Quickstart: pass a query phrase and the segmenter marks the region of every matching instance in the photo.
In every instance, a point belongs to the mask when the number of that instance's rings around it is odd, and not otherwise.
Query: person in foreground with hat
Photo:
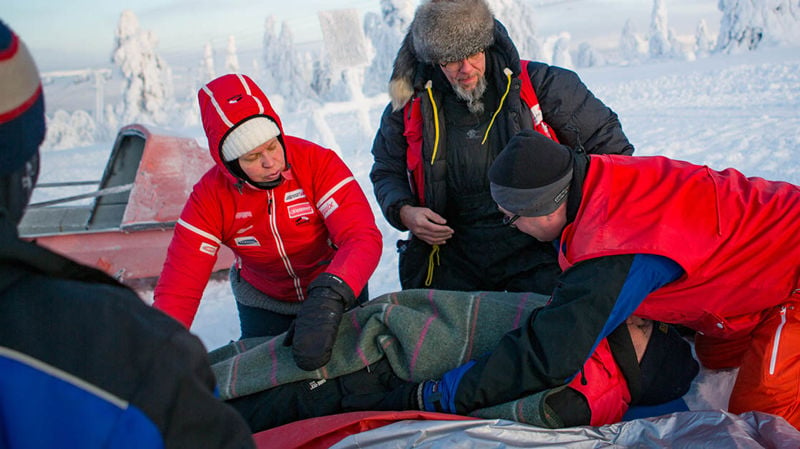
[[[631,316],[677,324],[696,330],[695,347],[700,362],[710,369],[739,368],[728,407],[730,412],[760,411],[779,415],[800,430],[800,284],[800,187],[789,183],[750,178],[731,168],[721,171],[663,157],[628,157],[578,154],[534,132],[524,131],[512,139],[489,170],[492,195],[509,224],[543,242],[555,242],[563,272],[548,304],[532,314],[526,326],[505,335],[492,353],[446,374],[439,380],[419,384],[422,408],[461,413],[562,384],[572,378],[601,339]]]
[[[426,0],[420,4],[395,60],[389,87],[391,102],[384,111],[372,148],[374,162],[370,175],[376,198],[389,224],[402,231],[410,230],[410,239],[398,241],[400,282],[403,289],[428,288],[468,291],[532,291],[549,294],[560,271],[553,247],[503,225],[489,191],[488,168],[511,137],[523,129],[534,129],[572,147],[591,153],[633,154],[634,149],[623,132],[618,116],[589,91],[574,72],[537,62],[522,61],[504,26],[494,18],[485,0]]]
[[[211,81],[198,92],[200,111],[211,154],[216,163],[196,184],[180,216],[161,275],[154,291],[154,305],[190,328],[221,244],[233,249],[236,259],[230,273],[230,280],[238,308],[243,338],[278,335],[293,326],[285,342],[292,345],[297,366],[307,370],[317,370],[328,362],[342,313],[368,298],[367,283],[378,263],[382,248],[382,239],[367,199],[351,172],[334,152],[308,141],[284,134],[282,124],[265,94],[248,76],[230,73]]]
[[[149,448],[219,448],[242,449],[255,447],[247,424],[235,410],[215,397],[215,381],[203,343],[173,319],[145,304],[132,290],[100,271],[74,262],[17,236],[17,229],[39,174],[39,147],[45,136],[44,96],[37,68],[23,41],[4,23],[0,21],[0,446],[11,449],[71,447],[82,448],[130,447]]]

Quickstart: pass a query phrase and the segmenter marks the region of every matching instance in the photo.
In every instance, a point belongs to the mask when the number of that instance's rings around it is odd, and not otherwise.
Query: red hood
[[[276,122],[282,137],[284,134],[282,124],[266,96],[258,86],[248,76],[239,74],[228,74],[215,79],[207,84],[198,91],[198,100],[204,130],[208,139],[208,146],[212,157],[216,163],[226,173],[230,173],[221,158],[221,144],[223,140],[232,129],[247,119],[257,116],[265,116]]]

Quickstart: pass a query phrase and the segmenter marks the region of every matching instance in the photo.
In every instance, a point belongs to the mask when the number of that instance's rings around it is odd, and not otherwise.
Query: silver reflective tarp
[[[749,449],[753,448],[800,449],[800,432],[781,418],[764,413],[752,412],[736,415],[721,411],[692,411],[675,413],[654,418],[641,419],[598,427],[579,427],[563,429],[544,429],[505,420],[443,421],[403,421],[347,437],[331,448],[338,449],[406,449],[468,449],[560,448],[575,449],[606,448],[660,448]]]

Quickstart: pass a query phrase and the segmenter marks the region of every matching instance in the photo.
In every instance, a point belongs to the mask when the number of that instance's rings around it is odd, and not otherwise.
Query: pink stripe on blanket
[[[237,397],[236,392],[236,387],[238,367],[239,362],[241,359],[241,354],[234,356],[233,365],[230,378],[229,385],[229,393],[231,397]]]
[[[530,293],[525,293],[527,294],[521,295],[520,300],[517,306],[517,312],[512,324],[512,329],[516,329],[520,326],[520,322],[526,306],[528,298],[530,297]]]
[[[434,290],[428,290],[428,299],[432,309],[432,316],[427,319],[422,329],[411,359],[409,370],[409,374],[412,379],[414,378],[414,372],[418,356],[425,339],[427,333],[432,322],[438,318],[438,310],[434,301],[433,300],[433,294]]]
[[[268,345],[271,362],[271,366],[270,379],[272,386],[276,386],[279,384],[277,378],[278,364],[276,348],[276,344],[277,338],[274,338],[269,341]]]
[[[356,339],[355,346],[356,352],[364,367],[369,366],[369,362],[363,350]],[[361,326],[357,318],[356,313],[349,314],[351,323],[356,330],[360,336],[361,330]]]
[[[471,316],[472,321],[470,325],[469,333],[466,346],[463,360],[469,360],[473,357],[471,357],[477,324],[477,320],[478,314],[480,307],[481,299],[484,293],[479,293],[473,302]]]

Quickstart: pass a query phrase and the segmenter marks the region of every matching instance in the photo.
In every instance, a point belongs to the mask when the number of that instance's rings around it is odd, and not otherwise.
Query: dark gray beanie
[[[569,149],[533,130],[523,130],[511,139],[491,166],[489,175],[491,194],[497,204],[511,213],[527,217],[535,217],[547,215],[553,212],[566,200],[573,171],[573,155]]]
[[[422,3],[416,10],[410,29],[413,40],[413,47],[419,60],[428,63],[440,63],[460,60],[487,48],[494,43],[494,18],[485,0],[429,0]]]

